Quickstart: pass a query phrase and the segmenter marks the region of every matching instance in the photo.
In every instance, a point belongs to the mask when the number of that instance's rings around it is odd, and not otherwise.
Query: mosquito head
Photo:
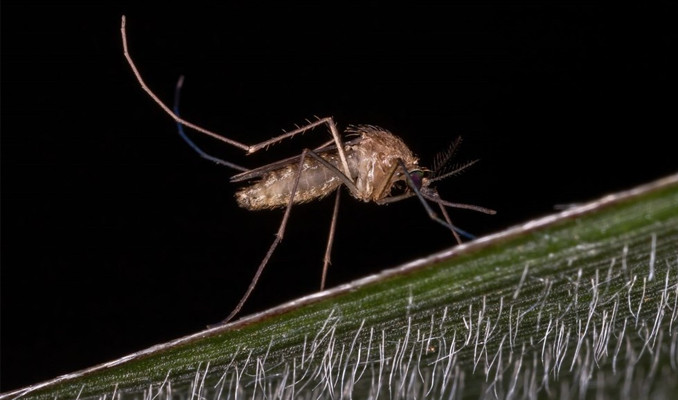
[[[421,193],[425,197],[429,198],[438,196],[437,189],[430,185],[436,181],[435,176],[435,171],[428,170],[424,170],[420,172],[419,184],[413,177],[413,181],[416,187]]]
[[[424,168],[417,168],[409,171],[412,182],[417,190],[421,191],[420,192],[428,194],[436,192],[435,188],[430,185],[437,180],[435,175],[436,171],[431,170]]]
[[[397,194],[401,195],[407,193],[413,193],[413,189],[420,190],[429,186],[429,180],[428,176],[430,175],[431,171],[416,164],[404,165],[407,169],[407,174],[409,178],[405,176],[404,172],[396,171],[391,184],[391,189],[396,193],[391,193],[391,195]]]
[[[421,190],[425,180],[428,185],[428,180],[425,176],[425,171],[420,169],[416,170],[408,171],[408,172],[413,183],[416,188],[417,189]]]

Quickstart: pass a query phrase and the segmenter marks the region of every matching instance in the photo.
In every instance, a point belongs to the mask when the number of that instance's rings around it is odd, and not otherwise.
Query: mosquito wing
[[[297,163],[300,161],[301,155],[297,155],[291,157],[270,163],[235,175],[230,178],[230,182],[241,182],[260,177],[271,171],[276,170],[291,164]],[[317,154],[324,154],[336,151],[337,149],[336,144],[329,144],[319,147],[313,151]],[[350,141],[344,142],[344,146],[353,145],[359,142],[362,138],[358,138]]]

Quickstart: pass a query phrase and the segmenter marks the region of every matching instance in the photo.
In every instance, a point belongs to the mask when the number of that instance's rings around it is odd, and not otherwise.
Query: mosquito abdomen
[[[236,200],[241,207],[252,210],[281,208],[288,205],[299,166],[296,162],[267,173],[258,181],[239,190],[236,194]],[[294,199],[294,204],[303,203],[322,198],[336,190],[343,183],[335,174],[312,157],[305,158]],[[336,153],[320,155],[326,160],[339,168],[340,160]]]

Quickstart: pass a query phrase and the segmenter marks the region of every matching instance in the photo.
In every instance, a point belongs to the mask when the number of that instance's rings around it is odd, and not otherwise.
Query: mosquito
[[[222,323],[227,323],[236,316],[248,299],[275,250],[283,238],[293,205],[305,203],[335,194],[334,207],[323,262],[320,290],[324,289],[336,227],[342,186],[347,188],[352,197],[367,203],[387,204],[414,197],[418,199],[430,218],[450,230],[458,244],[462,242],[461,236],[474,237],[453,225],[445,207],[474,210],[486,214],[495,214],[494,210],[474,205],[450,202],[442,199],[431,184],[461,172],[479,160],[475,160],[459,165],[451,165],[450,161],[461,142],[461,138],[456,139],[448,150],[435,157],[432,170],[419,165],[419,160],[401,139],[387,130],[373,125],[351,125],[345,130],[343,139],[332,117],[320,118],[296,129],[254,145],[248,145],[210,131],[181,118],[178,109],[178,100],[183,81],[181,76],[176,87],[174,109],[170,109],[145,83],[128,50],[125,16],[120,23],[124,56],[142,89],[177,123],[179,134],[200,156],[216,163],[240,171],[229,179],[232,183],[247,182],[235,195],[238,205],[249,210],[276,209],[284,208],[284,213],[274,239],[263,259],[260,263],[246,292],[233,310]],[[183,127],[187,127],[251,154],[271,145],[323,125],[327,127],[333,139],[314,149],[304,148],[299,155],[251,169],[211,156],[198,147],[184,132]],[[438,205],[442,218],[432,208],[429,201]]]

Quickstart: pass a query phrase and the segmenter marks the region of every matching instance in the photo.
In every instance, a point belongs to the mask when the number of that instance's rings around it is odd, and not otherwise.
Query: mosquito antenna
[[[121,21],[121,32],[124,55],[134,74],[138,82],[144,91],[169,115],[178,123],[214,138],[249,152],[251,151],[251,146],[249,146],[231,139],[219,135],[183,119],[177,115],[166,105],[158,97],[146,84],[136,66],[129,53],[126,32],[126,19],[123,14]]]
[[[456,152],[462,141],[462,137],[458,137],[455,141],[451,143],[447,150],[442,151],[436,154],[433,161],[433,173],[434,177],[442,174],[447,164],[452,158]]]
[[[446,172],[443,174],[435,174],[435,171],[433,177],[428,179],[430,183],[442,180],[450,176],[458,174],[479,161],[479,159],[477,159],[463,164],[455,166],[453,170]]]
[[[193,141],[186,134],[181,123],[177,122],[177,126],[178,132],[182,139],[196,152],[202,157],[219,165],[221,165],[243,172],[249,171],[248,169],[235,164],[213,156],[204,151]],[[179,78],[176,85],[175,92],[173,109],[175,114],[179,117],[179,107],[180,95],[184,80],[184,76],[182,74]]]

